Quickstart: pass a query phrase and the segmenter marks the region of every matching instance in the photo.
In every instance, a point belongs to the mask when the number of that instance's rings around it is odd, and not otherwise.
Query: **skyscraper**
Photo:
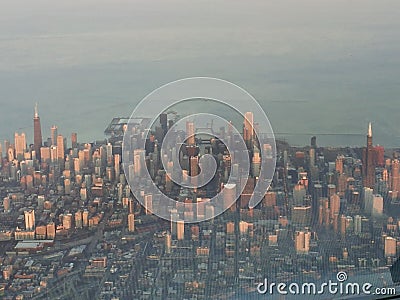
[[[394,159],[392,162],[391,169],[391,189],[398,197],[398,193],[400,192],[400,164],[398,159]]]
[[[311,148],[316,149],[317,147],[317,140],[316,136],[313,136],[311,139]]]
[[[128,214],[128,231],[130,232],[134,232],[135,228],[135,222],[134,224],[135,220],[134,219],[135,217],[133,213],[129,213],[131,214]]]
[[[165,250],[167,254],[171,253],[171,234],[168,232],[167,231],[165,238]]]
[[[24,156],[24,153],[26,149],[26,140],[25,133],[20,133],[22,134],[15,133],[15,141],[14,139],[15,147],[15,155],[18,160],[22,160]]]
[[[380,195],[373,195],[373,201],[371,214],[374,216],[381,216],[383,213],[383,203],[384,201],[382,196]]]
[[[364,193],[363,191],[364,199],[364,209],[366,213],[371,214],[373,207],[373,191],[371,188],[365,187],[364,188]]]
[[[244,123],[243,136],[245,141],[247,142],[251,141],[252,138],[254,134],[254,117],[252,112],[246,112],[244,116]]]
[[[339,214],[340,210],[340,198],[338,194],[334,194],[330,196],[330,214],[331,214],[330,218],[333,219],[335,214]]]
[[[35,226],[35,211],[33,210],[27,210],[29,211],[24,211],[25,226],[26,230],[33,230]]]
[[[77,143],[78,145],[77,138],[77,132],[76,134],[75,132],[71,134],[71,147],[74,148],[72,149],[77,148]]]
[[[5,154],[6,154],[11,145],[10,146],[10,142],[8,140],[4,140],[4,148]]]
[[[397,241],[395,238],[391,237],[386,237],[384,241],[384,251],[385,257],[391,257],[389,256],[395,257],[397,253],[396,248]]]
[[[41,129],[40,118],[38,114],[38,106],[36,102],[35,106],[34,115],[33,123],[34,121],[34,148],[36,155],[36,157],[40,159],[40,149],[42,145],[42,134]]]
[[[189,122],[186,122],[186,133],[188,138],[187,139],[187,145],[191,145],[191,146],[195,145],[195,129],[194,124],[195,123],[187,121]]]
[[[190,157],[190,168],[191,184],[195,186],[199,185],[198,184],[198,179],[199,178],[195,177],[199,175],[199,157],[197,156],[193,157]]]
[[[363,181],[364,187],[368,187],[373,189],[375,185],[375,153],[374,148],[372,142],[372,126],[370,122],[369,124],[367,138],[367,146],[363,151],[362,172],[363,170]]]
[[[65,150],[64,147],[64,139],[62,135],[58,135],[57,138],[57,157],[59,161],[63,161],[64,159]]]
[[[84,227],[88,227],[89,223],[89,211],[85,209],[82,214],[82,219],[83,225]]]
[[[222,209],[225,209],[231,207],[236,200],[236,184],[230,183],[229,184],[225,184],[223,190],[222,189],[223,201],[223,205]]]
[[[50,152],[50,148],[48,147],[41,147],[40,152],[40,156],[41,162],[46,162],[46,163],[50,162],[51,155]]]
[[[354,218],[354,233],[359,234],[362,232],[362,217],[360,215],[356,215]]]
[[[56,125],[53,125],[51,128],[51,145],[54,146],[57,144],[58,129]]]
[[[11,147],[7,148],[7,158],[9,162],[13,161],[15,157],[14,153],[14,149],[10,146]]]
[[[177,223],[177,239],[179,240],[183,240],[184,238],[184,221],[182,220],[178,220]]]
[[[134,161],[134,174],[129,174],[130,177],[134,175],[137,176],[141,176],[142,172],[143,172],[142,159],[142,158],[145,154],[145,150],[141,149],[135,149],[133,155]]]
[[[79,211],[75,212],[75,227],[77,228],[81,228],[83,227],[82,218],[82,212],[81,210],[77,210]]]
[[[47,238],[50,239],[54,239],[56,234],[56,230],[55,223],[53,222],[49,222],[51,223],[47,224],[46,228],[47,234]]]
[[[345,156],[341,155],[336,158],[335,167],[335,169],[338,174],[342,174],[344,169],[343,168],[344,157]]]
[[[144,197],[145,207],[145,211],[146,215],[148,215],[152,214],[153,208],[153,195],[151,194],[146,194]]]
[[[168,118],[167,114],[163,113],[161,114],[160,115],[160,121],[161,127],[163,130],[165,135],[166,131],[167,133],[168,127]]]
[[[309,252],[310,246],[311,233],[310,232],[300,231],[296,231],[295,236],[295,249],[298,254],[305,254]]]

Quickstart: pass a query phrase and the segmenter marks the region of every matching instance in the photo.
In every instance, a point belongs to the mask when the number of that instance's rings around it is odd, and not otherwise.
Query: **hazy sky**
[[[392,144],[400,146],[399,106],[400,84],[400,1],[361,0],[356,1],[328,0],[300,1],[296,0],[266,1],[189,0],[159,1],[86,0],[80,1],[0,1],[0,139],[11,138],[16,129],[32,126],[33,102],[38,101],[45,136],[49,134],[50,124],[58,124],[60,133],[69,136],[72,131],[78,131],[82,140],[103,137],[102,132],[113,116],[130,115],[135,103],[152,90],[170,81],[190,76],[211,76],[229,80],[245,88],[261,102],[276,132],[303,133],[316,132],[365,133],[368,120],[373,121],[376,141],[385,144],[392,143],[393,136],[398,136]],[[361,138],[355,141],[344,141],[356,144],[365,140]],[[31,128],[21,129],[31,136]]]

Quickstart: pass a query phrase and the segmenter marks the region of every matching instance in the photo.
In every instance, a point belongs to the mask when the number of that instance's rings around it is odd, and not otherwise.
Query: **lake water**
[[[136,103],[154,89],[168,82],[185,77],[200,76],[216,77],[228,80],[246,89],[260,102],[266,112],[277,135],[295,144],[309,144],[310,135],[317,135],[319,145],[364,145],[368,122],[373,121],[374,142],[389,147],[400,147],[399,105],[400,93],[400,25],[400,1],[348,1],[286,0],[271,4],[264,1],[219,1],[204,0],[191,3],[182,0],[162,1],[127,0],[109,1],[88,0],[57,3],[49,0],[42,0],[24,4],[17,1],[3,3],[0,22],[0,140],[13,139],[14,130],[25,131],[32,142],[32,120],[34,103],[38,101],[44,136],[49,136],[51,124],[56,124],[61,134],[69,137],[71,132],[77,131],[79,141],[90,141],[104,137],[103,130],[114,116],[129,116]]]

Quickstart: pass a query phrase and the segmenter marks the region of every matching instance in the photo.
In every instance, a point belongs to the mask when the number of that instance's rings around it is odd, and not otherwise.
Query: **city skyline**
[[[389,269],[400,252],[396,244],[400,241],[400,220],[396,214],[400,209],[400,171],[397,152],[387,153],[383,147],[374,145],[372,123],[367,124],[364,136],[365,145],[362,149],[318,147],[318,139],[312,136],[310,146],[298,148],[278,141],[276,172],[270,187],[256,208],[248,208],[250,198],[258,179],[259,165],[265,158],[261,157],[258,147],[269,148],[269,144],[259,145],[253,130],[258,122],[251,112],[246,112],[242,118],[240,133],[245,142],[251,164],[248,175],[241,178],[238,165],[232,164],[232,155],[218,138],[198,136],[195,122],[186,121],[183,127],[175,132],[174,122],[178,119],[169,119],[167,114],[161,114],[149,132],[145,118],[133,123],[133,127],[116,126],[109,139],[96,144],[87,143],[77,138],[79,132],[72,134],[68,148],[56,125],[52,126],[52,134],[41,148],[41,157],[35,157],[35,147],[26,148],[24,134],[16,134],[16,149],[10,148],[2,158],[0,170],[0,189],[2,200],[0,240],[8,245],[8,251],[0,255],[9,263],[2,268],[6,295],[14,295],[8,283],[18,284],[20,274],[14,262],[14,257],[24,257],[25,253],[54,257],[53,264],[57,265],[58,254],[67,261],[79,260],[57,268],[56,279],[71,275],[70,284],[82,290],[83,295],[102,295],[103,299],[108,299],[108,288],[92,289],[99,282],[111,282],[116,285],[123,283],[113,276],[120,269],[134,274],[128,263],[132,254],[139,258],[142,253],[147,253],[146,259],[135,266],[149,272],[154,272],[153,280],[162,286],[161,291],[134,276],[132,286],[115,289],[112,293],[126,300],[149,292],[152,299],[173,299],[174,295],[196,295],[205,299],[224,292],[211,283],[216,280],[226,280],[225,285],[236,295],[256,293],[253,286],[267,276],[272,280],[318,280],[340,271],[350,272],[357,283],[366,270],[375,276],[374,285],[387,287],[387,283],[378,281],[383,276],[389,276]],[[133,186],[130,180],[143,178],[146,168],[157,186],[167,195],[179,199],[175,206],[169,207],[170,221],[164,221],[156,215],[160,204],[160,194],[150,192],[146,185]],[[187,188],[173,183],[171,179],[178,170],[184,181],[193,184],[206,175],[196,167],[202,156],[211,154],[217,162],[218,169],[212,180],[204,187]],[[126,175],[122,172],[121,145],[123,133],[133,141],[144,138],[146,148],[132,151],[133,159]],[[160,160],[158,141],[163,141],[168,131],[174,131],[181,147],[172,149]],[[32,292],[40,297],[55,291],[69,297],[77,297],[74,291],[60,291],[55,283],[59,280],[46,276],[47,289]],[[114,244],[118,251],[129,250],[125,267],[120,266],[120,255],[108,257],[112,250],[105,246],[104,241]],[[222,139],[233,141],[234,133],[229,127],[220,132]],[[172,276],[169,268],[163,265],[174,260],[178,277]],[[221,191],[222,203],[209,204],[208,200]],[[177,153],[181,170],[175,169],[172,154]],[[224,272],[220,274],[213,272],[215,262],[223,266]],[[143,234],[151,234],[141,242],[134,244]],[[219,216],[214,217],[221,207],[228,209]],[[130,192],[138,188],[141,200]],[[37,124],[38,112],[34,109],[33,122]],[[183,256],[197,263],[194,269]],[[65,246],[67,255],[56,252]],[[28,267],[29,276],[36,276],[34,270]],[[34,259],[26,261],[25,265],[36,264]],[[191,221],[205,218],[209,220],[198,223]],[[293,262],[281,264],[290,257]],[[197,273],[198,281],[190,280]],[[244,189],[238,194],[240,184]],[[227,183],[231,176],[235,181]]]
[[[4,300],[44,299],[75,300],[209,300],[365,298],[398,299],[400,292],[400,133],[399,121],[400,71],[400,2],[396,0],[283,0],[279,1],[183,0],[91,0],[69,1],[40,0],[26,2],[2,1],[0,16],[0,297]]]
[[[41,130],[37,134],[38,144],[42,139],[42,128],[38,114],[38,102],[35,102],[34,109],[34,121],[32,127],[28,126],[25,128],[32,128],[32,135],[27,135],[23,128],[18,130],[14,131],[14,135],[24,133],[27,145],[27,146],[32,145],[35,147],[35,125]],[[295,143],[294,145],[301,147],[306,145],[311,137],[315,136],[319,138],[326,136],[340,136],[340,135],[352,137],[358,136],[360,139],[364,140],[364,135],[361,131],[360,133],[350,133],[352,134],[344,133],[305,133],[299,134],[305,142],[300,144]],[[52,141],[57,139],[58,133],[57,134],[58,127],[53,124],[48,128],[49,135],[46,137],[51,139]],[[290,136],[295,135],[291,133],[279,133],[279,132],[274,134],[276,135],[278,140],[286,141],[291,144],[290,141]],[[103,136],[98,138],[94,140],[87,140],[87,142],[94,142],[104,140],[108,137],[105,132],[99,128],[98,129],[103,132]],[[336,145],[334,144],[324,145],[320,146],[327,147],[338,147],[349,146],[347,145],[343,145],[340,143]],[[368,134],[372,126],[374,122],[368,121]],[[71,136],[76,134],[77,130],[69,130]],[[398,146],[388,147],[386,149],[395,149],[400,148],[400,144]],[[350,145],[353,147],[362,147],[363,143],[355,145]],[[9,139],[0,140],[1,145],[6,141],[10,141]],[[377,146],[385,146],[385,144],[377,144]],[[57,143],[52,142],[51,145],[52,145]],[[123,116],[127,118],[129,116]],[[36,119],[36,115],[38,116]]]

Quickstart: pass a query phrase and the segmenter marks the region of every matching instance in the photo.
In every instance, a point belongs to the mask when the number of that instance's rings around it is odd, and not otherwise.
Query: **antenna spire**
[[[369,122],[368,131],[368,136],[371,137],[372,137],[372,126],[371,122]]]
[[[34,109],[34,117],[36,118],[40,117],[38,115],[38,104],[36,101]]]

